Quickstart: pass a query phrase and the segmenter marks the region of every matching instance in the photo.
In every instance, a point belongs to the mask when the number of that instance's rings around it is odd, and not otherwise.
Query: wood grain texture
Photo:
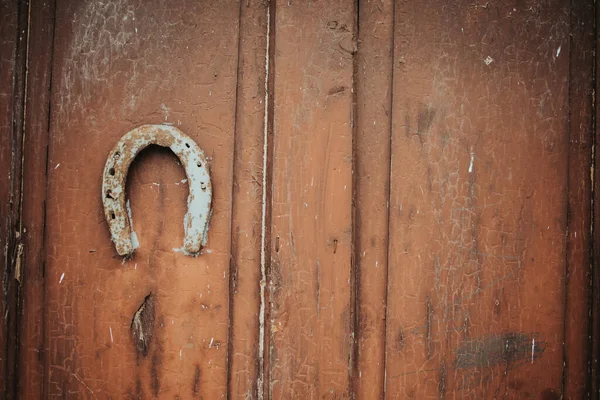
[[[347,1],[326,4],[277,1],[275,14],[274,126],[270,297],[270,396],[274,399],[299,398],[347,398],[353,340],[351,326],[353,307],[351,303],[352,191],[352,117],[353,55],[356,49],[353,36],[355,16],[353,2]]]
[[[392,114],[393,1],[375,2],[361,0],[359,4],[358,27],[359,45],[356,60],[356,83],[357,105],[355,148],[356,182],[355,193],[356,220],[355,233],[356,241],[355,258],[358,270],[357,287],[357,312],[356,341],[358,357],[355,374],[355,394],[357,399],[381,399],[384,393],[385,369],[385,329],[388,256],[388,210],[390,179],[390,146]]]
[[[465,3],[448,5],[436,1],[416,3],[396,2],[391,197],[387,332],[386,398],[495,398],[499,397],[559,399],[562,382],[564,295],[567,218],[569,8],[561,2],[516,4],[506,2],[481,4]]]
[[[227,385],[228,302],[235,107],[237,71],[239,6],[238,2],[156,2],[129,1],[103,2],[60,1],[57,5],[57,22],[53,76],[51,138],[49,145],[49,162],[46,235],[47,251],[46,286],[47,350],[45,377],[46,397],[195,398],[225,398]],[[174,250],[183,244],[183,222],[188,191],[183,170],[175,156],[167,149],[151,148],[141,153],[129,170],[128,189],[134,229],[141,244],[130,261],[117,257],[101,209],[101,175],[108,151],[128,130],[145,123],[171,123],[195,140],[210,158],[214,205],[207,246],[197,259]],[[146,312],[140,320],[154,323],[147,351],[138,351],[131,328],[134,316],[144,305]]]
[[[233,186],[232,242],[230,298],[230,337],[229,394],[230,398],[257,398],[261,355],[259,343],[260,339],[261,269],[261,258],[263,199],[263,160],[265,124],[265,86],[267,39],[268,3],[260,0],[246,2],[241,2],[239,56],[235,148]]]
[[[28,111],[25,120],[24,160],[23,175],[23,206],[24,246],[22,276],[21,281],[23,296],[23,316],[20,328],[21,343],[19,363],[20,379],[19,398],[30,399],[43,398],[44,347],[45,327],[44,300],[46,251],[44,239],[45,225],[47,174],[47,151],[49,132],[50,92],[52,63],[55,3],[51,2],[32,0],[31,5],[29,38],[26,107]]]

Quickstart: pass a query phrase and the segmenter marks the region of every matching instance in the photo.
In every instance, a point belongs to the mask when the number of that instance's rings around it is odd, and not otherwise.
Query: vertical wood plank
[[[261,276],[261,258],[263,183],[263,161],[265,122],[265,68],[266,64],[268,3],[260,0],[241,2],[240,25],[239,59],[233,187],[232,246],[230,285],[230,351],[229,390],[231,398],[258,398],[259,358],[264,356],[259,353],[259,312],[261,296],[260,286]]]
[[[585,398],[590,394],[591,386],[589,363],[591,356],[589,315],[591,295],[590,231],[591,225],[591,163],[593,140],[593,98],[595,34],[594,29],[594,2],[572,2],[570,19],[569,114],[569,127],[568,224],[565,314],[564,379],[565,385],[563,395],[565,399],[574,399]]]
[[[51,134],[49,160],[46,237],[47,249],[46,287],[47,349],[45,380],[46,397],[193,398],[225,398],[227,389],[228,305],[236,80],[237,76],[239,5],[236,1],[213,2],[162,1],[99,2],[62,1],[57,4],[57,24],[53,77]],[[207,245],[200,257],[193,258],[175,250],[183,244],[183,217],[186,210],[188,190],[183,169],[167,149],[150,148],[138,157],[130,169],[128,189],[134,227],[140,243],[132,259],[124,261],[117,256],[104,220],[101,199],[101,177],[108,152],[121,136],[136,126],[148,123],[173,124],[194,139],[211,159],[213,210]],[[148,313],[153,309],[152,335],[147,352],[138,350],[131,333],[132,318],[143,304]]]
[[[351,328],[353,305],[349,303],[351,298],[352,206],[352,121],[353,57],[356,47],[353,36],[355,15],[354,2],[308,3],[277,1],[275,14],[274,126],[270,292],[270,398],[343,398],[348,396],[353,338]]]
[[[460,398],[539,397],[557,400],[561,395],[563,350],[565,244],[567,213],[569,10],[562,2],[517,4],[505,2],[484,4],[432,2],[400,2],[396,4],[392,167],[387,332],[386,394],[388,398]]]
[[[15,86],[15,70],[20,67],[16,64],[17,41],[18,33],[18,2],[7,0],[0,2],[0,140],[0,188],[5,195],[0,198],[0,249],[7,249],[11,240],[13,227],[10,216],[13,210],[11,195],[12,191],[13,133]],[[0,395],[7,398],[14,388],[7,379],[9,371],[9,347],[10,327],[8,318],[14,318],[13,300],[5,289],[14,285],[14,275],[10,265],[10,258],[7,253],[3,253],[0,262],[1,281],[3,290],[0,296],[0,315],[2,319],[2,327],[0,331]]]
[[[357,95],[356,162],[356,222],[355,231],[356,239],[355,259],[358,267],[357,288],[358,320],[356,338],[358,349],[355,394],[358,399],[381,399],[384,391],[385,353],[385,316],[387,279],[388,233],[388,208],[390,177],[390,146],[392,103],[393,29],[393,1],[376,2],[360,1],[359,6],[358,27],[359,49],[357,56],[357,68],[356,83]]]
[[[20,377],[19,398],[43,398],[44,338],[46,333],[45,328],[44,301],[45,245],[44,241],[46,188],[47,180],[47,155],[49,120],[50,95],[53,43],[55,2],[32,0],[31,5],[26,104],[27,112],[25,121],[23,199],[24,251],[21,283],[23,296],[23,314],[20,333],[21,339],[20,360]]]

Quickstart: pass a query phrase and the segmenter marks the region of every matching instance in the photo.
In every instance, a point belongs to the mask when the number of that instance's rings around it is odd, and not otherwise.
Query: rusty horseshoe
[[[212,212],[212,189],[207,158],[199,146],[189,137],[176,128],[168,125],[144,125],[132,130],[123,136],[109,154],[105,166],[103,175],[102,196],[105,216],[109,227],[112,239],[120,256],[130,256],[137,247],[137,237],[132,229],[131,216],[128,199],[126,199],[125,186],[129,167],[138,153],[149,145],[153,144],[170,148],[180,160],[185,170],[189,186],[188,209],[184,219],[184,242],[182,251],[188,255],[197,256],[202,248],[206,243],[209,223]]]

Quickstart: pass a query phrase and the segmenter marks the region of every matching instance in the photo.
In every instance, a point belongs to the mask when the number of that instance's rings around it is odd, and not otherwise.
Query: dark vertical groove
[[[351,267],[350,271],[351,287],[351,298],[350,298],[352,314],[351,320],[350,347],[348,375],[348,382],[349,386],[348,390],[350,398],[355,399],[357,386],[358,372],[358,353],[360,302],[360,272],[358,250],[357,209],[357,188],[358,176],[357,172],[358,160],[357,141],[358,119],[357,109],[358,93],[358,53],[360,50],[360,0],[355,0],[354,5],[354,21],[353,40],[356,44],[356,51],[353,55],[352,59],[353,63],[352,80],[352,103],[351,116],[352,138],[352,159],[351,224],[352,228],[351,247]]]
[[[4,286],[5,303],[7,312],[5,321],[6,337],[6,351],[5,368],[7,388],[5,393],[7,399],[17,399],[20,382],[19,377],[20,330],[22,309],[22,298],[20,282],[15,275],[18,259],[19,248],[22,244],[22,197],[23,145],[25,118],[27,75],[27,68],[29,36],[29,23],[30,7],[28,1],[18,2],[15,58],[15,67],[13,79],[13,101],[11,135],[10,141],[11,151],[9,190],[9,209],[7,219],[6,233],[7,243],[5,255]]]
[[[395,44],[396,28],[396,0],[392,1],[392,20],[391,61],[390,92],[390,110],[389,114],[390,120],[389,144],[388,177],[386,189],[387,193],[387,224],[386,245],[387,247],[385,268],[385,280],[386,284],[385,297],[385,315],[383,341],[384,351],[383,372],[383,399],[386,399],[386,376],[388,357],[388,311],[389,287],[390,252],[391,248],[390,243],[390,216],[392,185],[393,140],[394,126],[394,96],[395,92],[394,87],[395,58],[396,54]]]
[[[591,388],[589,356],[593,350],[590,346],[591,326],[590,314],[592,293],[591,280],[592,272],[590,260],[578,259],[578,248],[582,246],[591,252],[593,244],[592,234],[593,208],[593,178],[590,173],[593,169],[594,145],[594,108],[595,62],[594,41],[595,37],[594,2],[578,2],[570,0],[569,27],[568,106],[567,173],[566,242],[564,318],[563,329],[563,360],[562,391],[563,397],[569,398],[579,393],[584,393],[589,397]],[[581,224],[588,230],[586,242],[580,243],[575,236]],[[573,327],[573,313],[579,316],[587,310],[588,316],[577,322],[579,326]],[[581,202],[590,207],[589,215],[580,214]],[[589,153],[582,151],[590,145]],[[579,192],[583,187],[587,188],[587,192]],[[580,291],[586,297],[577,297]]]
[[[595,398],[592,391],[597,385],[592,372],[595,346],[594,333],[598,333],[594,331],[594,298],[595,294],[594,287],[595,275],[596,275],[594,246],[595,242],[594,238],[595,232],[595,214],[594,210],[595,196],[595,178],[593,174],[595,166],[596,126],[596,96],[597,53],[597,49],[592,49],[592,84],[591,109],[592,109],[590,129],[591,143],[591,150],[590,159],[591,171],[590,200],[591,204],[590,209],[590,229],[591,233],[588,238],[589,256],[589,272],[588,291],[589,295],[588,304],[588,332],[587,355],[588,353],[587,366],[586,389],[588,399]],[[597,19],[593,17],[593,43],[598,44]],[[593,1],[593,14],[597,16],[597,10],[596,1]]]
[[[266,159],[265,182],[266,198],[264,242],[265,264],[264,320],[262,322],[264,325],[264,345],[262,357],[264,361],[263,368],[263,393],[264,399],[271,399],[270,384],[271,324],[267,322],[270,321],[271,307],[270,299],[271,263],[271,242],[272,220],[272,196],[273,174],[274,130],[275,90],[275,74],[276,70],[275,59],[275,49],[276,39],[275,35],[276,27],[276,0],[269,0],[269,18],[268,22],[269,30],[268,44],[269,48],[268,59],[268,78],[266,90],[269,95],[267,105],[266,103],[267,111]]]
[[[232,372],[232,354],[234,354],[233,343],[233,335],[235,295],[235,282],[237,275],[236,257],[238,244],[235,235],[235,231],[233,215],[235,199],[235,187],[238,179],[236,172],[239,167],[237,159],[239,153],[237,137],[239,132],[238,120],[238,116],[240,112],[240,89],[242,81],[242,65],[241,61],[242,41],[241,33],[242,15],[242,2],[240,0],[238,10],[238,43],[237,52],[236,85],[233,138],[233,147],[231,181],[231,190],[230,197],[231,201],[230,212],[230,232],[229,255],[228,286],[228,319],[226,367],[226,399],[231,398]]]
[[[42,250],[41,248],[43,271],[43,305],[44,309],[42,313],[42,342],[45,348],[41,349],[43,368],[42,399],[48,398],[48,391],[49,361],[46,349],[49,349],[49,338],[47,334],[48,320],[46,308],[47,300],[47,282],[46,275],[47,253],[47,231],[46,227],[47,217],[49,180],[48,176],[50,168],[50,147],[51,133],[52,111],[52,92],[53,88],[55,43],[56,39],[57,0],[53,0],[52,3],[52,25],[49,74],[48,97],[47,129],[46,152],[45,190],[43,206]]]

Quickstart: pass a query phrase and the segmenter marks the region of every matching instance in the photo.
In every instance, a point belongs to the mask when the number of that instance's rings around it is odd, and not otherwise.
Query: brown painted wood
[[[229,397],[234,398],[257,398],[261,367],[260,339],[261,271],[262,221],[264,158],[263,159],[265,126],[265,86],[267,39],[268,3],[254,0],[241,3],[239,57],[233,190],[232,239],[230,302],[230,334]]]
[[[0,142],[0,188],[3,194],[0,199],[0,248],[7,249],[11,239],[11,214],[13,209],[11,196],[13,192],[12,187],[13,144],[15,87],[15,72],[19,67],[16,63],[18,12],[18,1],[2,1],[0,5]],[[8,255],[3,253],[0,262],[1,281],[3,290],[0,295],[0,316],[2,316],[2,327],[0,331],[0,396],[7,397],[11,395],[14,386],[9,385],[8,375],[11,368],[9,354],[9,347],[10,327],[8,319],[8,312],[13,313],[10,317],[14,319],[14,298],[7,293],[3,288],[14,285],[14,277]]]
[[[19,363],[19,398],[28,399],[43,398],[44,348],[44,338],[46,334],[45,315],[44,311],[45,265],[46,261],[44,236],[45,224],[47,172],[47,150],[49,130],[50,95],[55,7],[54,2],[32,0],[31,4],[29,40],[26,109],[24,151],[23,184],[23,208],[24,242],[23,265],[21,282],[23,295],[23,316],[20,328],[21,343]]]
[[[400,2],[396,4],[390,233],[386,363],[386,398],[531,398],[560,399],[562,379],[567,209],[569,10],[561,1],[550,4],[466,3],[447,5],[435,2]]]
[[[298,398],[348,398],[350,367],[353,341],[351,329],[353,307],[351,303],[352,197],[352,123],[353,55],[356,47],[353,38],[355,16],[352,2],[346,1],[326,4],[280,1],[276,3],[275,33],[273,177],[270,294],[271,307],[270,324],[270,394],[273,399]]]
[[[592,3],[572,2],[571,7],[570,27],[569,122],[570,136],[568,158],[568,222],[565,314],[564,363],[564,391],[563,395],[565,399],[586,399],[591,393],[590,367],[591,351],[589,315],[590,315],[591,281],[592,266],[590,262],[591,228],[591,171],[593,136],[593,86],[595,37],[593,28],[594,24],[594,7]]]
[[[356,58],[357,125],[355,142],[356,188],[356,226],[355,230],[356,240],[355,258],[358,269],[357,297],[358,301],[356,336],[358,357],[355,375],[355,394],[358,399],[381,399],[384,393],[385,369],[385,332],[388,242],[388,209],[390,181],[390,147],[392,111],[393,1],[376,2],[360,1],[359,6],[358,26],[359,48]]]
[[[224,398],[227,385],[228,306],[232,185],[238,43],[239,6],[237,2],[121,2],[113,3],[62,1],[58,3],[53,75],[46,232],[47,261],[46,274],[46,343],[45,396],[148,398],[153,397]],[[214,205],[207,246],[200,257],[192,258],[174,250],[183,244],[183,219],[188,191],[184,171],[170,151],[152,147],[139,156],[131,167],[128,188],[134,227],[141,245],[127,262],[116,256],[102,212],[100,187],[103,167],[109,150],[128,130],[145,123],[170,123],[194,139],[211,158]],[[154,310],[153,333],[147,352],[137,350],[130,328],[134,315],[142,305]]]

